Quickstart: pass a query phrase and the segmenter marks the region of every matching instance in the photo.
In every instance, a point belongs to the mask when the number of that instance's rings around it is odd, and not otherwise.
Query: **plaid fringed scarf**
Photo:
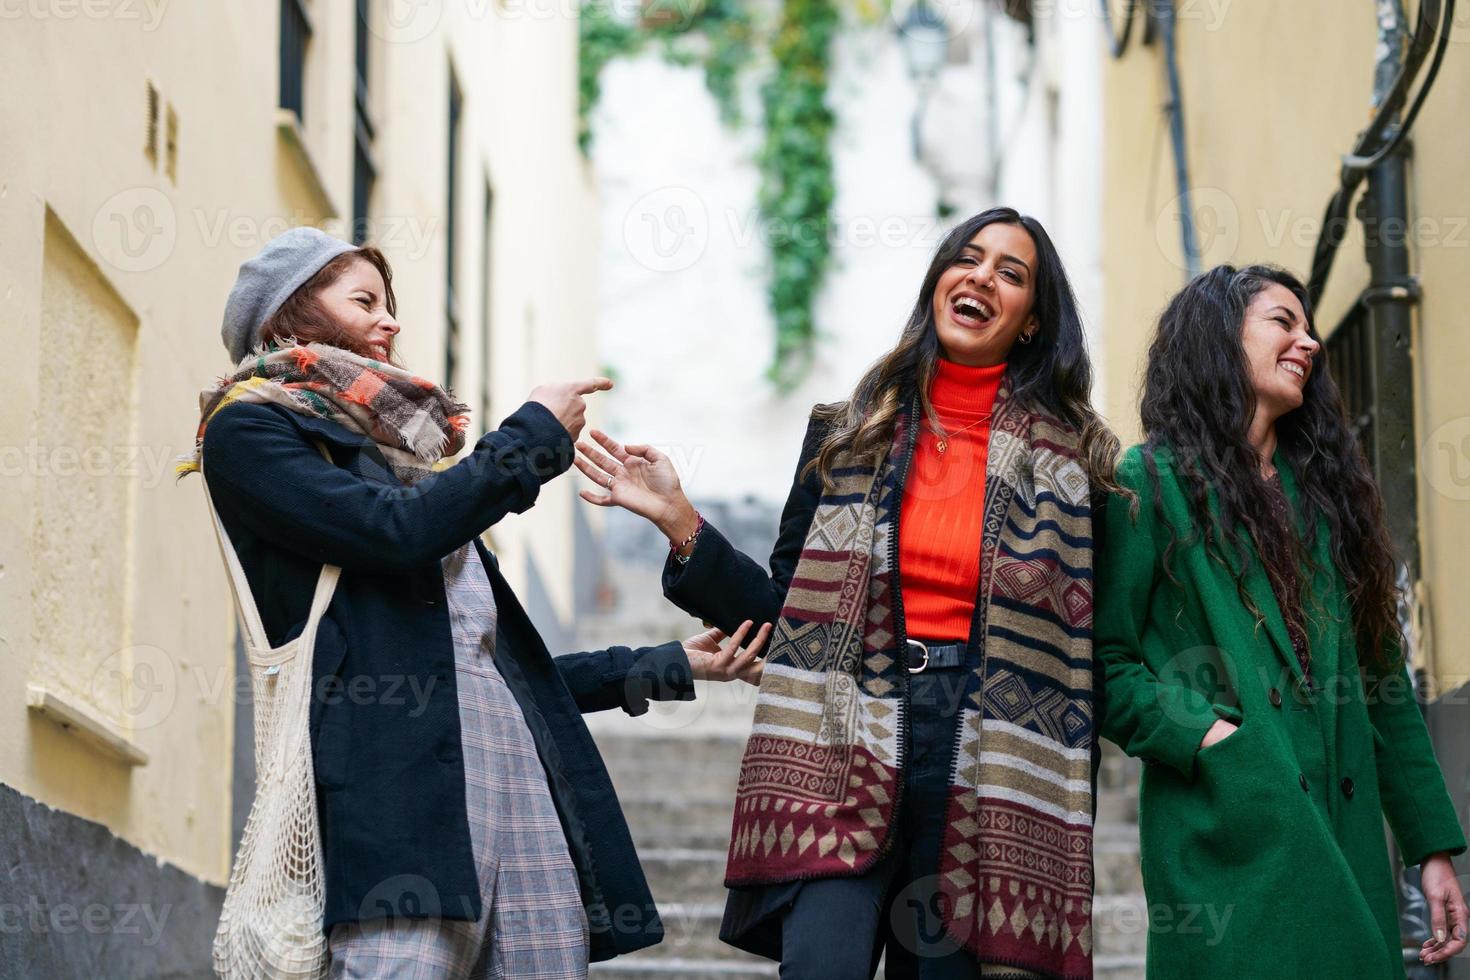
[[[175,472],[180,476],[198,471],[206,426],[220,409],[235,401],[275,404],[299,413],[331,420],[378,443],[394,474],[407,483],[413,483],[439,468],[435,464],[456,453],[464,446],[469,409],[435,384],[400,368],[329,345],[317,343],[301,345],[289,341],[277,348],[258,351],[242,361],[233,373],[200,393],[201,416],[192,454],[181,457]]]
[[[1074,429],[1012,401],[1005,382],[995,404],[986,477],[980,584],[974,629],[982,651],[982,664],[967,678],[939,869],[945,929],[987,965],[1016,976],[1091,977],[1093,672],[1092,647],[1093,574],[1089,486]],[[726,884],[736,886],[863,874],[886,852],[901,793],[907,676],[893,597],[902,467],[912,452],[909,409],[883,465],[840,465],[832,471],[836,486],[819,501],[766,658],[752,732],[741,766]]]

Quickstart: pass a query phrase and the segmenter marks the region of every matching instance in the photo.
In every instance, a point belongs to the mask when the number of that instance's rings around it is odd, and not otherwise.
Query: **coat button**
[[[1280,708],[1282,705],[1282,697],[1279,690],[1273,687],[1269,692],[1269,699],[1273,707]]]
[[[1301,773],[1299,776],[1299,782],[1301,787],[1304,792],[1309,792],[1309,783],[1305,774]]]
[[[1340,787],[1345,797],[1350,798],[1354,795],[1354,781],[1349,777],[1345,777],[1341,780]]]

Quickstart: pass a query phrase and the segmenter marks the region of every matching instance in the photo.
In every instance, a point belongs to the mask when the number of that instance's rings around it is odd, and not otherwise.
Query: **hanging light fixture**
[[[950,32],[947,24],[925,0],[918,0],[909,9],[897,27],[902,51],[909,76],[915,84],[918,96],[911,123],[912,152],[915,159],[922,162],[921,135],[921,122],[938,75],[947,58]]]
[[[918,0],[910,8],[898,26],[906,67],[911,78],[923,89],[932,85],[947,57],[949,38],[949,30],[945,22],[926,1]]]

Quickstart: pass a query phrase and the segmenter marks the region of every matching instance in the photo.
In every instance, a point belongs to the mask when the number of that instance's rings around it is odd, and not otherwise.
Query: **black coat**
[[[321,564],[341,565],[342,577],[316,638],[311,729],[322,823],[326,878],[325,926],[395,915],[475,920],[483,913],[467,823],[454,652],[440,559],[473,539],[492,585],[499,613],[496,661],[533,734],[580,879],[594,961],[654,944],[664,933],[610,779],[580,712],[619,707],[633,715],[646,711],[649,699],[693,699],[691,669],[679,643],[639,649],[620,647],[552,658],[478,535],[507,514],[526,511],[544,482],[568,470],[574,450],[567,432],[545,407],[529,402],[480,440],[461,462],[408,487],[393,476],[376,444],[338,425],[269,405],[234,403],[220,410],[207,426],[203,449],[209,491],[245,570],[271,644],[279,645],[301,633]],[[331,451],[335,467],[319,454],[318,441]]]

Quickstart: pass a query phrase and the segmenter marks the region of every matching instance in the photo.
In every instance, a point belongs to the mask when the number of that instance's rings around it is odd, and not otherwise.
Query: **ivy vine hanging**
[[[747,5],[734,0],[650,0],[638,25],[623,24],[611,15],[602,0],[590,0],[582,9],[580,24],[580,143],[584,153],[591,151],[590,117],[601,95],[600,72],[611,59],[635,54],[649,41],[663,41],[665,57],[681,64],[702,63],[707,88],[716,100],[723,123],[734,125],[742,121],[738,96],[738,74],[752,61],[762,33],[771,55],[772,71],[761,87],[764,137],[758,160],[760,179],[758,204],[761,226],[768,230],[770,257],[768,300],[776,325],[775,352],[767,375],[783,393],[794,387],[811,367],[816,337],[814,303],[831,262],[831,210],[835,195],[831,140],[836,118],[827,103],[832,41],[842,21],[836,0],[783,0],[775,29],[759,33]],[[698,31],[706,41],[701,54],[691,55],[679,40]],[[871,16],[873,4],[865,1],[861,8]]]
[[[763,224],[773,230],[770,241],[772,273],[768,288],[769,303],[776,323],[776,350],[768,375],[783,391],[793,387],[810,368],[816,337],[814,305],[831,259],[831,210],[835,194],[830,140],[836,119],[827,103],[831,43],[840,19],[832,0],[785,0],[779,27],[772,45],[774,72],[761,89],[766,138],[759,158],[761,179],[758,201]]]

